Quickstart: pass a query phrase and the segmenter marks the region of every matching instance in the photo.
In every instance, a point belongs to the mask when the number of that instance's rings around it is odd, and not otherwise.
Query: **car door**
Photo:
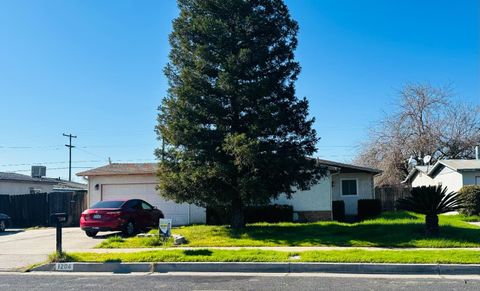
[[[159,218],[156,211],[155,210],[150,204],[142,200],[141,202],[144,218],[145,227],[154,227],[156,224]]]

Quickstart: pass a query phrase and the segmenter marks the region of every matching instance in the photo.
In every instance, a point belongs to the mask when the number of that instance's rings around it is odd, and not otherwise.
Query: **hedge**
[[[278,222],[293,222],[293,207],[289,205],[278,205],[273,205],[259,206],[245,207],[245,219],[246,223],[265,222],[275,223]]]
[[[460,189],[458,193],[459,196],[462,201],[463,207],[460,211],[462,214],[470,216],[473,215],[480,215],[480,186],[476,185],[468,185],[470,186],[465,186]]]
[[[342,222],[345,221],[345,204],[343,200],[336,200],[332,201],[332,210],[333,220]]]
[[[281,222],[293,222],[293,207],[289,205],[276,205],[254,206],[245,207],[244,211],[245,219],[245,223],[268,222],[272,223]],[[207,224],[212,225],[223,225],[230,224],[230,216],[227,210],[223,208],[212,208],[208,207],[207,210]]]
[[[375,217],[380,215],[382,211],[382,207],[381,200],[379,199],[362,199],[358,200],[358,220],[362,220]]]

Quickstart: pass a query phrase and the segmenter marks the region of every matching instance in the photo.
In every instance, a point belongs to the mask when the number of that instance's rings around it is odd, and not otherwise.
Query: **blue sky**
[[[79,137],[73,143],[78,147],[73,150],[73,172],[105,164],[109,156],[115,162],[154,162],[153,149],[158,146],[154,132],[156,109],[168,88],[162,71],[169,51],[168,40],[172,20],[178,13],[174,0],[150,1],[93,0],[51,1],[0,0],[0,171],[17,171],[28,175],[31,164],[45,164],[50,177],[68,177],[68,153],[62,133],[73,133]],[[407,82],[429,82],[435,85],[452,83],[459,100],[480,105],[480,4],[474,0],[451,1],[313,0],[287,0],[293,18],[300,24],[299,43],[296,55],[303,69],[297,84],[297,95],[310,99],[310,114],[316,118],[315,126],[321,139],[317,155],[323,158],[347,162],[353,158],[371,126],[392,108],[398,90]]]

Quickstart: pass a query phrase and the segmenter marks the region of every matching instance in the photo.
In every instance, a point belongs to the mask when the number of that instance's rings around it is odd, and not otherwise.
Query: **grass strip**
[[[317,251],[290,252],[259,250],[230,250],[202,249],[200,250],[169,250],[149,251],[133,253],[71,253],[66,255],[65,261],[82,262],[290,262],[337,262],[360,263],[423,263],[480,264],[480,252],[473,250],[364,250],[360,249]]]
[[[449,216],[445,215],[440,216],[440,235],[436,237],[426,237],[424,230],[424,216],[408,212],[387,212],[378,218],[350,224],[333,221],[309,223],[260,223],[247,225],[245,229],[237,230],[224,226],[197,225],[174,228],[173,233],[182,235],[187,239],[189,247],[227,247],[290,246],[338,246],[361,247],[412,247],[435,248],[480,247],[480,228],[465,222],[469,218],[458,215]],[[164,246],[157,237],[149,237],[141,238],[137,237],[129,238],[112,237],[100,243],[99,248],[139,248]],[[172,246],[170,241],[165,246]]]

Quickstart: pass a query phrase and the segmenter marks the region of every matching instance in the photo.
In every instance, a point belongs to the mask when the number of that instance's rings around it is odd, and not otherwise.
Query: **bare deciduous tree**
[[[395,111],[390,114],[386,114],[379,124],[370,130],[368,141],[362,145],[360,153],[355,160],[357,164],[382,169],[383,173],[376,181],[376,185],[397,185],[407,176],[409,170],[408,159],[412,156],[419,165],[423,164],[422,158],[428,155],[432,156],[431,164],[441,159],[454,159],[473,158],[474,148],[480,141],[480,109],[478,105],[465,104],[454,102],[452,91],[449,86],[441,87],[435,87],[428,84],[407,84],[399,93],[398,103]]]

